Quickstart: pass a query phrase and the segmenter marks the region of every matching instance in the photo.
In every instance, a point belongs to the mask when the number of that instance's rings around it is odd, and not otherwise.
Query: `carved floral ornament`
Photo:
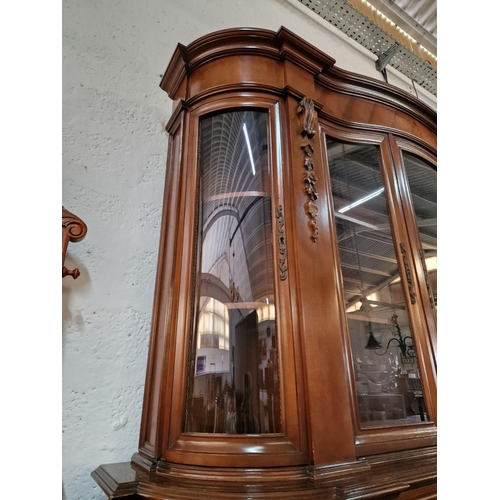
[[[420,247],[419,250],[419,254],[424,274],[425,281],[428,294],[431,308],[435,310],[435,305],[432,290],[430,285],[429,276],[426,265],[423,251]]]
[[[403,260],[405,268],[405,273],[409,289],[409,293],[412,305],[416,303],[416,294],[414,290],[414,285],[409,265],[408,261],[407,252],[404,243],[401,242],[400,245],[401,252],[403,256]]]
[[[277,217],[279,221],[278,230],[279,238],[278,236],[279,244],[280,258],[280,262],[279,266],[281,271],[280,278],[282,281],[286,280],[287,275],[286,273],[288,269],[286,263],[286,244],[284,232],[283,227],[284,226],[283,211],[282,205],[279,205],[277,211]]]
[[[318,241],[319,231],[317,221],[319,210],[316,200],[318,199],[318,194],[316,190],[316,183],[317,179],[314,170],[313,156],[314,150],[309,140],[314,136],[316,132],[314,128],[317,116],[312,99],[305,97],[300,102],[297,110],[297,114],[302,117],[301,129],[300,133],[304,138],[300,146],[304,155],[304,167],[306,171],[303,176],[305,184],[305,192],[309,199],[305,206],[305,211],[309,218],[309,225],[312,231],[311,237],[314,243]]]

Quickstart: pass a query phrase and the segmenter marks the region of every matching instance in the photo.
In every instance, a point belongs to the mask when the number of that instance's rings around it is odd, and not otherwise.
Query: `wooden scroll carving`
[[[400,246],[401,252],[403,256],[403,259],[405,268],[405,272],[409,288],[411,303],[414,304],[416,303],[416,294],[414,290],[413,281],[410,270],[407,256],[407,252],[405,247],[403,243],[401,241]]]
[[[81,219],[67,210],[63,206],[62,209],[62,277],[70,275],[75,279],[80,275],[80,271],[76,268],[72,270],[68,270],[64,265],[68,243],[81,241],[85,236],[87,232],[87,226]]]
[[[429,298],[431,308],[435,308],[434,300],[433,295],[430,284],[429,277],[427,269],[425,262],[425,258],[422,250],[420,247],[419,252],[420,258],[424,274],[426,286]]]
[[[318,194],[316,190],[316,183],[317,179],[314,172],[313,154],[314,150],[309,140],[315,135],[314,124],[317,114],[314,108],[314,102],[309,97],[304,97],[299,104],[297,111],[299,116],[303,114],[303,118],[301,126],[301,134],[304,138],[300,146],[303,151],[304,157],[304,167],[306,170],[303,177],[305,182],[305,191],[309,199],[305,206],[305,211],[309,218],[309,222],[312,232],[311,239],[316,243],[318,239],[319,231],[317,223],[318,210],[318,206],[316,202],[318,198]]]
[[[278,233],[279,249],[281,257],[280,258],[280,262],[279,266],[281,271],[280,278],[282,281],[286,280],[287,275],[286,274],[287,270],[286,261],[286,244],[283,227],[284,225],[283,213],[282,209],[282,205],[279,205],[277,211],[277,217],[279,221],[278,228]]]

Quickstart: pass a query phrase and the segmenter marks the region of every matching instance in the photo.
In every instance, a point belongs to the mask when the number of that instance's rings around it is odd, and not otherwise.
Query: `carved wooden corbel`
[[[63,206],[62,209],[62,277],[70,275],[75,279],[80,275],[80,271],[76,268],[72,270],[68,270],[64,265],[68,243],[81,241],[85,236],[87,232],[87,226],[81,219],[67,210]]]

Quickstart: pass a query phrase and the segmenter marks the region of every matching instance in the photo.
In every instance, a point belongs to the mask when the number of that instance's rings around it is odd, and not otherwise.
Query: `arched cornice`
[[[186,46],[179,43],[160,83],[161,88],[167,92],[172,99],[181,99],[185,102],[194,102],[206,94],[235,90],[241,86],[242,91],[249,88],[286,95],[288,93],[297,94],[297,88],[294,84],[290,63],[305,75],[310,74],[312,88],[316,88],[318,95],[309,95],[320,108],[322,104],[320,94],[326,90],[388,106],[407,115],[425,125],[431,131],[436,132],[437,115],[434,110],[411,94],[392,85],[359,74],[344,70],[335,66],[336,60],[284,27],[276,31],[254,28],[236,28],[217,31],[203,36]],[[259,82],[258,77],[253,82],[237,81],[228,65],[227,81],[219,81],[215,84],[209,82],[205,85],[198,82],[194,91],[189,87],[191,75],[198,69],[218,59],[232,56],[254,56],[273,60],[279,67],[274,76],[266,75],[266,81]]]
[[[385,83],[380,82],[370,77],[347,71],[337,67],[332,66],[317,76],[317,80],[320,84],[329,89],[340,93],[367,99],[396,108],[413,117],[422,122],[432,130],[436,132],[436,126],[437,114],[433,109],[423,103],[411,94],[395,86]]]

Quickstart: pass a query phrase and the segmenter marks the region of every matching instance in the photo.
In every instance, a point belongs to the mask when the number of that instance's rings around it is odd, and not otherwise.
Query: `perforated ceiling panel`
[[[376,24],[350,5],[344,0],[297,0],[367,49],[379,57],[387,50],[395,44],[396,40]],[[428,62],[415,55],[411,50],[400,44],[397,51],[388,64],[437,97],[437,70]]]

